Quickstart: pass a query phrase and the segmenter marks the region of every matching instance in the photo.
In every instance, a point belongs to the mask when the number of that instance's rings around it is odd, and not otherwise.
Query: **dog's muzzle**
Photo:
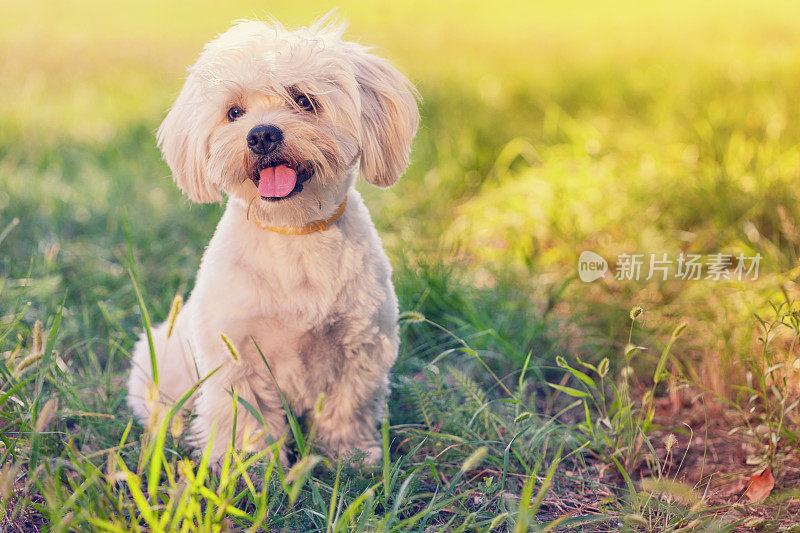
[[[258,189],[258,193],[263,199],[273,201],[282,200],[302,191],[304,182],[308,180],[314,172],[311,165],[298,164],[281,157],[279,149],[283,143],[284,139],[283,132],[275,126],[269,125],[259,125],[251,129],[246,138],[249,150],[259,158],[253,169],[251,178]]]

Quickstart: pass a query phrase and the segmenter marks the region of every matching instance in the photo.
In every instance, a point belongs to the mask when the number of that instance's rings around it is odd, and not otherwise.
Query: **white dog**
[[[331,455],[359,449],[373,462],[382,456],[376,432],[388,391],[388,373],[398,354],[398,306],[391,280],[391,268],[366,208],[354,185],[359,170],[365,181],[383,188],[394,183],[406,170],[411,142],[419,121],[415,89],[401,73],[360,45],[342,40],[343,27],[322,21],[293,32],[277,23],[242,21],[208,44],[190,71],[180,95],[158,130],[157,141],[179,187],[195,202],[218,202],[227,194],[227,207],[203,257],[193,292],[171,327],[167,322],[152,330],[158,385],[154,385],[149,344],[144,335],[135,347],[127,402],[142,421],[148,420],[200,382],[196,396],[188,405],[196,414],[188,431],[196,446],[204,448],[215,433],[211,459],[221,459],[234,431],[237,448],[263,449],[269,438],[279,440],[287,426],[281,393],[294,414],[310,416],[322,448]],[[261,412],[266,429],[241,402],[234,410],[234,394]],[[322,396],[321,410],[314,407]]]

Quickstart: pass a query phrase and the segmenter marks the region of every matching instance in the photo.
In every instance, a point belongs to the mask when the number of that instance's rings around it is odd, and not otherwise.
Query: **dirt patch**
[[[770,465],[764,462],[766,442],[745,434],[741,414],[734,411],[724,411],[715,405],[711,414],[702,401],[683,407],[676,413],[669,398],[659,401],[656,422],[662,427],[652,433],[651,443],[662,466],[663,475],[691,486],[701,495],[709,508],[717,510],[717,514],[727,522],[740,521],[737,531],[778,531],[800,524],[800,453],[787,440],[778,440],[778,458]],[[760,502],[751,502],[745,493],[752,476],[760,473],[768,467],[775,483],[770,496]],[[637,472],[642,478],[652,474],[652,468],[645,464]],[[675,437],[671,452],[667,454],[667,442],[672,439],[671,435]]]
[[[763,531],[800,532],[800,452],[786,440],[778,440],[778,459],[770,465],[764,463],[765,443],[744,433],[742,415],[734,411],[721,409],[718,404],[709,406],[700,401],[678,403],[674,397],[656,399],[657,409],[655,423],[659,427],[649,434],[649,445],[642,444],[639,464],[626,467],[638,491],[643,478],[657,477],[682,483],[700,497],[709,517],[734,526],[735,531],[750,532]],[[558,471],[553,489],[543,503],[538,518],[544,521],[566,516],[575,517],[619,515],[619,499],[627,497],[626,483],[615,465],[588,458],[585,462],[577,463]],[[761,472],[768,467],[775,484],[764,501],[751,502],[745,493],[752,476]],[[618,531],[622,524],[617,518],[584,526],[583,531]],[[631,526],[638,531],[660,531],[646,527]]]

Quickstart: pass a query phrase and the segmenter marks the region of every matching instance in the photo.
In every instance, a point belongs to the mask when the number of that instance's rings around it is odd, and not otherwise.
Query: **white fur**
[[[322,448],[332,454],[362,449],[373,462],[381,457],[376,431],[387,395],[388,373],[398,352],[397,301],[391,282],[391,268],[362,199],[353,187],[359,169],[368,182],[381,186],[391,185],[406,169],[411,141],[419,120],[413,87],[397,70],[359,45],[341,40],[342,28],[321,22],[293,32],[275,23],[241,22],[206,46],[159,131],[157,138],[177,184],[196,202],[219,201],[221,190],[229,197],[227,208],[204,255],[191,296],[178,315],[170,338],[164,323],[153,330],[159,385],[155,395],[148,343],[143,335],[134,349],[128,404],[143,422],[151,419],[210,374],[187,405],[196,413],[189,432],[197,447],[204,447],[216,430],[211,456],[217,461],[224,453],[234,427],[233,393],[258,409],[266,423],[268,436],[254,442],[245,441],[263,428],[241,404],[235,421],[237,446],[257,449],[284,434],[286,424],[278,387],[295,414],[311,416]],[[283,131],[286,158],[314,167],[314,174],[299,193],[275,203],[258,198],[251,177],[256,160],[246,147],[246,133],[258,124],[273,124]],[[345,214],[326,230],[303,235],[279,234],[256,226],[254,218],[273,226],[301,225],[331,217],[346,196]],[[296,108],[291,97],[297,91],[312,96],[319,107],[313,113]],[[225,118],[229,106],[240,105],[246,114],[232,123]],[[225,333],[241,356],[236,362],[220,336]],[[313,409],[321,394],[324,398],[321,411]]]

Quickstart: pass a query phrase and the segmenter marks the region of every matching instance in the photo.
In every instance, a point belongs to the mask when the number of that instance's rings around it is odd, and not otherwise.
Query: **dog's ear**
[[[404,172],[408,164],[411,144],[419,123],[419,113],[416,100],[417,92],[407,78],[386,61],[361,49],[355,53],[355,73],[361,99],[360,135],[361,141],[361,154],[360,169],[363,176],[369,183],[381,187],[387,187],[395,183]]]
[[[202,130],[203,120],[195,115],[200,106],[196,105],[199,95],[195,94],[197,82],[192,74],[190,74],[180,94],[157,131],[157,142],[164,158],[172,172],[175,183],[191,200],[200,203],[211,203],[221,201],[221,196],[217,187],[208,180],[206,169],[207,148],[208,141]]]

